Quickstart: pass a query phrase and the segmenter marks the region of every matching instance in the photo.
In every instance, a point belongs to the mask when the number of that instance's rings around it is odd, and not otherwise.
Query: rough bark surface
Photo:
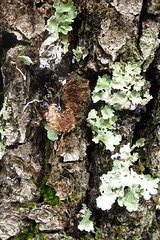
[[[115,61],[138,63],[142,68],[142,74],[150,88],[153,98],[144,109],[137,109],[132,113],[126,110],[120,113],[119,129],[123,132],[123,143],[135,141],[141,137],[146,138],[146,143],[141,153],[141,157],[135,168],[139,172],[139,166],[143,165],[145,172],[160,179],[160,114],[159,110],[160,104],[160,57],[159,40],[160,4],[158,0],[74,0],[77,16],[72,25],[74,30],[69,34],[70,50],[65,56],[62,52],[63,43],[59,42],[47,47],[45,40],[49,37],[48,33],[44,30],[47,19],[54,14],[53,0],[22,0],[0,0],[0,63],[1,67],[0,80],[0,102],[1,108],[5,97],[7,97],[7,110],[10,114],[10,118],[6,121],[2,119],[1,122],[5,128],[5,137],[3,141],[5,147],[5,154],[0,161],[0,239],[56,239],[147,239],[156,240],[160,239],[160,210],[156,210],[156,205],[160,196],[160,188],[154,197],[147,201],[141,200],[138,211],[129,212],[115,203],[111,210],[103,212],[96,206],[96,199],[99,195],[100,176],[110,170],[112,165],[110,154],[102,144],[93,144],[92,139],[92,134],[86,120],[88,113],[93,106],[91,99],[91,92],[95,87],[98,76],[106,73],[110,75]],[[93,212],[92,217],[94,224],[100,231],[95,233],[80,232],[77,227],[81,217],[78,214],[84,201]],[[62,132],[57,141],[49,141],[43,122],[47,122],[51,129]],[[75,61],[72,50],[78,46],[83,46],[83,55],[80,62]],[[34,63],[27,67],[20,59],[21,55],[29,56]]]

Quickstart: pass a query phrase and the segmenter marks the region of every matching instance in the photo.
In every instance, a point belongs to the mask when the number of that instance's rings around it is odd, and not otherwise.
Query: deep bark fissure
[[[0,69],[0,90],[1,88],[0,97],[0,110],[2,108],[3,104],[4,97],[3,94],[3,80],[1,71]],[[0,68],[1,70],[1,65],[0,64]]]
[[[5,91],[3,81],[2,70],[1,72],[2,60],[3,62],[6,56],[6,52],[12,47],[16,45],[17,41],[17,40],[14,34],[9,33],[5,31],[2,31],[1,35],[0,44],[0,90],[1,88],[0,97],[0,108],[2,108],[4,97]]]
[[[137,47],[141,54],[141,51],[139,47],[140,41],[140,39],[142,35],[142,31],[143,27],[142,29],[142,23],[144,19],[147,14],[147,0],[143,0],[141,12],[139,20],[138,35],[137,43]]]
[[[139,122],[135,125],[134,136],[133,140],[135,141],[142,137],[146,138],[147,130],[148,132],[148,127],[150,128],[150,132],[154,133],[155,129],[155,126],[154,117],[152,114],[154,109],[155,109],[157,102],[156,100],[158,96],[159,90],[160,89],[158,84],[156,83],[155,74],[154,74],[155,72],[154,61],[146,72],[147,80],[149,80],[151,84],[150,92],[153,97],[150,102],[146,105],[144,110],[144,112],[142,108],[141,118]]]

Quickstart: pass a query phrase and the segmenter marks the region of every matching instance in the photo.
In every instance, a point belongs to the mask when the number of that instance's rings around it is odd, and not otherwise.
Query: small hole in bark
[[[15,35],[7,32],[3,32],[2,37],[2,48],[7,49],[11,48],[12,47],[16,44],[17,40],[17,39]]]

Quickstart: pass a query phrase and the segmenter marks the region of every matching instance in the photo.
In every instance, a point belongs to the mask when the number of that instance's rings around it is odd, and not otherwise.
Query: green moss
[[[96,2],[95,5],[95,7],[99,7],[100,4]]]
[[[80,195],[75,196],[71,195],[70,198],[71,201],[79,200],[82,196],[82,193],[78,194]]]
[[[21,49],[20,48],[19,53],[25,55],[27,53],[27,49]]]
[[[22,206],[28,208],[31,206],[35,206],[39,203],[35,202],[29,202],[31,203],[27,203]]]
[[[87,233],[87,235],[86,233],[84,237],[83,235],[80,239],[81,240],[102,240],[101,235],[101,230],[97,227],[95,227],[95,230]]]
[[[31,204],[27,203],[23,205],[25,206],[23,207],[27,207],[27,208],[31,206]]]
[[[37,236],[39,237],[36,239],[43,240],[45,239],[45,234],[39,231],[39,229],[38,225],[35,224],[35,222],[31,221],[28,227],[25,227],[21,232],[21,233],[11,239],[16,240],[31,240],[35,238]]]
[[[46,155],[45,162],[45,166],[49,168],[48,161],[52,153],[51,142],[49,141],[48,140],[46,144],[45,155]]]
[[[43,196],[43,200],[48,202],[51,204],[49,205],[54,205],[58,203],[59,201],[59,199],[56,195],[55,197],[55,193],[51,187],[45,185],[41,190],[41,193],[40,191],[42,198]]]
[[[56,195],[55,197],[55,193],[54,190],[50,187],[46,185],[47,181],[48,181],[50,169],[50,164],[49,166],[48,161],[50,157],[50,156],[52,153],[52,149],[50,145],[51,144],[49,140],[46,145],[46,152],[45,167],[47,174],[42,180],[36,183],[33,179],[33,181],[37,187],[38,187],[40,191],[41,197],[40,196],[41,201],[47,201],[50,205],[54,205],[58,203],[59,201],[59,199]]]
[[[46,144],[46,158],[49,158],[52,152],[51,145],[50,147],[50,142],[49,140]]]
[[[100,229],[97,227],[96,226],[94,231],[91,231],[95,234],[94,239],[97,240],[101,240],[101,229]]]
[[[86,31],[90,31],[90,28],[88,27],[85,28]]]
[[[55,193],[54,190],[50,187],[46,185],[46,184],[48,180],[49,176],[47,176],[43,178],[42,181],[41,180],[38,184],[37,182],[36,185],[40,190],[41,197],[39,198],[43,201],[47,201],[50,205],[54,205],[58,203],[59,201],[59,199],[56,195],[55,197]]]
[[[40,183],[38,187],[39,187],[41,196],[42,199],[43,197],[43,201],[47,201],[50,205],[54,205],[58,203],[59,201],[58,197],[54,195],[56,194],[55,193],[54,190],[50,187],[46,185],[47,181],[49,177],[50,176],[46,176]]]
[[[120,237],[123,233],[123,226],[120,226],[119,229],[118,235],[120,235]]]
[[[46,177],[42,179],[43,180],[38,183],[36,183],[36,186],[39,188],[41,196],[40,198],[42,202],[43,201],[47,202],[51,205],[54,205],[58,203],[59,203],[59,199],[55,194],[54,190],[50,187],[46,185],[47,181],[49,177],[50,176],[46,176]],[[35,201],[34,203],[31,204],[34,205],[32,204],[36,205]]]
[[[68,239],[69,240],[73,239],[73,237],[67,235],[66,232],[62,232],[64,233],[61,233],[61,237],[66,240]]]

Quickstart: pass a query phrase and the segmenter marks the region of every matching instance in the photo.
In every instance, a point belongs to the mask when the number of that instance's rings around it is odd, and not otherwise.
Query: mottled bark
[[[145,108],[130,112],[126,110],[119,113],[120,120],[118,124],[119,131],[123,132],[123,143],[132,143],[141,137],[146,138],[146,143],[140,154],[139,162],[134,166],[136,171],[139,172],[139,166],[143,165],[145,173],[160,178],[160,132],[159,128],[160,118],[159,108],[160,102],[159,88],[160,80],[159,22],[160,6],[158,0],[107,0],[74,0],[77,16],[72,25],[74,30],[69,33],[70,51],[64,56],[62,49],[64,45],[60,42],[47,46],[45,41],[49,35],[44,29],[47,20],[54,12],[52,0],[35,0],[31,1],[23,0],[0,0],[0,58],[1,62],[0,85],[1,90],[0,99],[1,108],[5,97],[7,97],[7,110],[11,115],[7,121],[1,120],[5,130],[5,137],[3,141],[5,147],[5,154],[0,163],[0,239],[81,239],[131,239],[145,239],[158,240],[160,236],[160,211],[155,209],[159,196],[160,189],[156,195],[148,201],[141,200],[138,211],[130,213],[125,208],[121,208],[115,203],[110,211],[101,211],[96,204],[96,199],[99,195],[100,176],[110,170],[112,165],[110,154],[102,144],[93,144],[92,139],[92,134],[86,120],[88,113],[93,106],[91,99],[91,92],[95,87],[98,76],[105,73],[110,74],[116,61],[137,63],[142,69],[142,74],[151,93],[153,98]],[[93,212],[92,217],[94,225],[100,229],[99,238],[93,233],[81,232],[77,227],[80,220],[78,214],[84,201]],[[59,140],[53,142],[48,140],[44,125],[46,121],[52,130],[60,131]],[[72,50],[78,46],[83,46],[83,55],[80,62],[75,61]],[[27,67],[20,59],[22,55],[29,56],[34,63]],[[69,237],[65,237],[66,233]]]

